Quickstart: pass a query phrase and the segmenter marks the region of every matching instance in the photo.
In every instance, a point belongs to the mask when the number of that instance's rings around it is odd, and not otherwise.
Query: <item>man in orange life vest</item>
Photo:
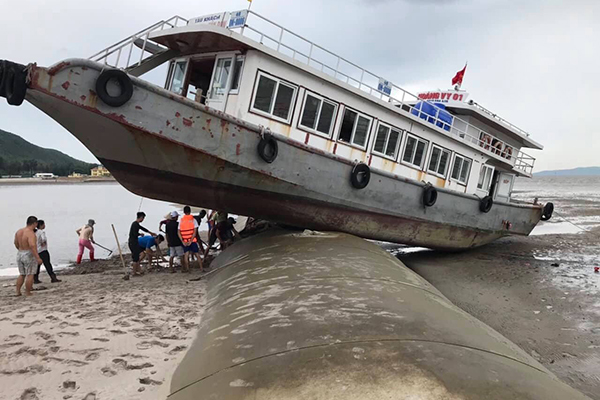
[[[179,236],[183,244],[184,252],[183,262],[185,271],[189,271],[190,265],[190,254],[195,257],[198,262],[201,271],[203,271],[202,259],[198,253],[199,249],[197,241],[198,223],[196,219],[191,214],[191,210],[189,206],[185,206],[183,210],[185,215],[181,219],[179,225]]]

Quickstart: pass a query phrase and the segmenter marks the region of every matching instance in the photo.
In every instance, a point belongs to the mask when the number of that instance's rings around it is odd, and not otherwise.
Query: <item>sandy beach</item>
[[[0,283],[0,376],[0,399],[145,399],[165,398],[168,393],[170,377],[194,337],[203,311],[205,288],[204,281],[188,282],[192,278],[199,276],[198,272],[190,274],[151,273],[124,282],[119,262],[112,260],[94,268],[100,272],[81,275],[61,275],[62,283],[37,285],[48,289],[36,291],[32,297],[14,297],[13,279],[3,279]],[[41,281],[49,282],[47,275],[42,272]]]

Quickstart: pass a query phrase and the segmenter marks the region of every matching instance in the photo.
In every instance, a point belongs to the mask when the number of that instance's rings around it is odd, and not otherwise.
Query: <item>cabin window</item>
[[[300,121],[300,126],[316,133],[323,134],[330,138],[331,132],[338,105],[315,94],[307,92],[303,107],[302,115]]]
[[[424,140],[411,135],[407,135],[406,144],[405,146],[402,160],[406,163],[416,167],[422,169],[428,144],[427,141]]]
[[[489,191],[490,185],[491,187],[493,173],[495,168],[488,165],[482,165],[481,171],[480,173],[478,185],[478,189],[485,191]]]
[[[295,99],[297,87],[289,84],[278,79],[260,73],[257,81],[254,98],[252,104],[252,110],[270,117],[274,119],[289,123],[292,115],[291,109]]]
[[[239,92],[239,88],[241,80],[244,58],[242,57],[236,57],[234,65],[233,75],[232,80],[230,92],[231,93],[235,94]]]
[[[373,152],[395,159],[397,155],[399,142],[400,144],[401,131],[397,129],[379,122],[377,134],[373,148]]]
[[[183,60],[185,61],[180,61],[175,63],[173,73],[173,77],[170,89],[173,92],[182,96],[184,87],[186,75],[188,60]]]
[[[466,185],[468,180],[470,169],[471,164],[471,160],[457,154],[455,156],[451,177],[455,180],[462,184]]]
[[[429,162],[428,171],[433,174],[445,178],[446,176],[451,153],[447,150],[433,144],[432,148],[431,157]]]
[[[343,142],[344,142],[359,146],[363,148],[366,146],[368,135],[371,125],[372,119],[369,117],[348,108],[344,110],[344,115],[338,139]]]

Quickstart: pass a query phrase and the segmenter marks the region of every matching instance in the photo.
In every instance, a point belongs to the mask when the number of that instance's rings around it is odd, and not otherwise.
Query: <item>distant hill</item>
[[[600,167],[579,167],[579,168],[560,170],[551,170],[538,172],[533,174],[535,176],[596,176],[600,175]]]
[[[14,134],[4,131],[0,129],[0,175],[32,175],[38,172],[50,172],[60,176],[65,176],[75,172],[89,174],[91,168],[97,165],[84,162],[71,157],[57,150],[43,148],[35,145]]]

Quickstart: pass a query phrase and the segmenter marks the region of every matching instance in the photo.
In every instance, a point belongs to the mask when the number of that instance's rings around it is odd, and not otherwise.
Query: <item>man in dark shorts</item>
[[[179,236],[179,224],[178,219],[179,215],[177,211],[173,211],[170,215],[170,219],[167,223],[165,228],[167,241],[168,242],[170,259],[169,257],[169,267],[172,273],[176,272],[173,266],[173,261],[175,257],[180,257],[183,264],[184,251],[183,244]]]
[[[130,228],[128,241],[128,245],[131,252],[133,264],[133,275],[141,275],[140,260],[140,254],[142,253],[143,249],[139,246],[138,239],[140,235],[139,231],[141,230],[148,233],[154,237],[157,235],[139,224],[144,221],[146,214],[143,212],[138,212],[136,220],[132,223]]]

